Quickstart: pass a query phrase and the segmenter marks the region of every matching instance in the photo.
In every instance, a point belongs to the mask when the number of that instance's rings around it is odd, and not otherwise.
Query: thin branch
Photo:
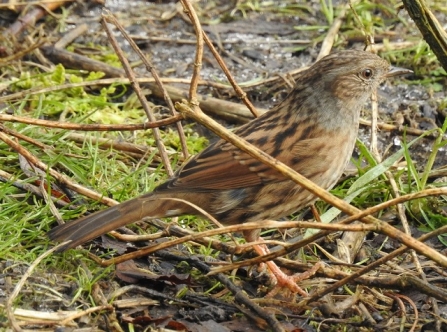
[[[152,122],[156,121],[152,111],[149,106],[141,89],[127,58],[123,53],[119,46],[117,41],[114,35],[109,27],[107,23],[109,16],[113,16],[107,10],[105,15],[103,13],[103,19],[101,22],[105,30],[113,48],[123,66],[125,72],[130,81],[131,85],[141,104],[148,118]],[[163,165],[169,176],[173,176],[174,173],[170,164],[169,158],[167,157],[166,148],[164,145],[160,132],[158,128],[154,128],[152,131],[160,154],[162,159]]]

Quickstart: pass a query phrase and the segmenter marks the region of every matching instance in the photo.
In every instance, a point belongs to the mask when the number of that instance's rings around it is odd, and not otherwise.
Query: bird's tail
[[[145,217],[152,217],[154,218],[178,215],[184,213],[179,207],[179,202],[171,202],[167,199],[161,199],[155,194],[150,193],[122,203],[104,210],[96,212],[87,216],[54,228],[48,233],[49,239],[61,242],[71,240],[71,242],[61,248],[60,251],[75,247],[93,239],[101,235],[139,220]]]

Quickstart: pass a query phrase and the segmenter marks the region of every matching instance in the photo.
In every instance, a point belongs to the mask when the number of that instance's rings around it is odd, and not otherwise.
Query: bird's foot
[[[308,297],[308,293],[298,286],[297,283],[310,277],[315,274],[321,265],[321,263],[317,263],[314,267],[303,273],[298,274],[291,276],[286,275],[273,261],[269,261],[265,263],[268,267],[271,273],[272,282],[275,286],[267,295],[268,297],[272,297],[276,295],[282,288],[286,288],[290,290],[293,294],[299,294],[304,297]],[[254,245],[253,248],[260,256],[268,254],[269,252],[268,248],[264,245]]]
[[[316,272],[323,264],[319,262],[306,272],[300,273],[290,276],[286,275],[274,262],[266,262],[272,274],[276,280],[276,285],[266,296],[270,298],[275,296],[282,288],[286,288],[290,290],[293,294],[299,294],[304,297],[308,297],[308,293],[299,287],[297,283],[309,278],[316,273]]]

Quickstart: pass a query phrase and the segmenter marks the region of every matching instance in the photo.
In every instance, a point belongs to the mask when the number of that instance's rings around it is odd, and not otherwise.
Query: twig
[[[410,284],[418,287],[424,293],[430,296],[434,296],[441,301],[446,301],[447,295],[445,291],[429,283],[410,276],[387,276],[381,275],[380,277],[362,276],[357,277],[354,281],[355,284],[360,284],[371,287],[378,287],[392,289],[405,289]],[[212,238],[204,237],[202,238],[196,237],[194,241],[211,247],[216,250],[223,251],[232,254],[241,254],[240,250],[236,251],[236,247],[223,243]],[[169,231],[169,235],[179,236],[190,236],[193,232],[184,228],[169,224],[158,219],[154,219],[147,222],[161,229]],[[332,268],[325,266],[319,269],[317,273],[318,277],[323,277],[340,280],[350,275],[350,273],[341,271],[339,268]],[[294,260],[282,258],[277,258],[277,262],[290,270],[301,271],[305,271],[309,269],[309,265],[300,263]],[[341,264],[342,266],[346,266],[352,271],[359,269],[359,266],[350,264]],[[312,227],[311,223],[301,223],[298,227]],[[361,231],[356,225],[355,229],[353,228],[348,231],[354,230]],[[208,273],[213,274],[214,269]],[[288,223],[286,226],[294,226]],[[234,268],[234,266],[228,265],[226,266]],[[216,263],[221,265],[221,262]],[[155,253],[158,254],[160,250]],[[399,271],[397,273],[402,274]]]
[[[304,45],[311,44],[313,40],[305,39],[283,39],[279,40],[277,39],[273,40],[265,39],[245,39],[243,44],[297,44]],[[147,36],[136,35],[128,34],[134,40],[160,42],[174,43],[183,44],[195,45],[197,40],[189,39],[174,39],[169,37]],[[221,43],[226,44],[240,44],[240,40],[226,40]]]
[[[68,177],[54,170],[33,155],[26,149],[22,146],[16,142],[10,139],[7,135],[0,131],[0,139],[2,140],[17,152],[26,158],[29,163],[46,172],[47,172],[61,183],[65,184],[68,188],[73,190],[92,199],[100,201],[105,204],[111,206],[118,204],[115,200],[111,199],[100,194],[75,183]]]
[[[402,0],[405,8],[418,27],[428,44],[435,54],[445,70],[447,70],[447,34],[435,16],[430,10],[425,0]]]
[[[88,24],[84,23],[77,26],[73,29],[69,31],[60,39],[54,45],[55,48],[58,48],[63,49],[77,38],[87,32],[88,28]]]
[[[402,299],[404,299],[409,303],[413,310],[415,318],[412,326],[409,332],[414,332],[418,323],[418,316],[419,316],[417,307],[413,300],[407,296],[399,294],[386,292],[388,293],[383,294],[392,298],[398,302],[401,309],[402,314],[402,318],[403,318],[407,315],[405,307],[403,304]]]
[[[71,321],[77,318],[79,318],[85,316],[94,312],[106,310],[114,310],[113,306],[111,305],[100,305],[102,306],[97,306],[89,308],[85,310],[80,311],[73,314],[69,315],[59,322],[58,324],[63,326],[68,324]]]
[[[3,124],[0,124],[0,131],[1,131],[9,135],[29,143],[42,149],[47,149],[52,148],[48,146],[23,134],[4,126]],[[5,114],[0,114],[0,121],[2,120],[1,119],[4,115]],[[7,117],[10,115],[5,115]]]
[[[332,225],[346,225],[370,215],[391,206],[411,200],[431,196],[447,194],[447,188],[436,188],[432,189],[428,189],[417,193],[408,194],[391,200],[380,204],[362,211],[347,218]],[[293,251],[303,247],[329,234],[329,231],[321,231],[307,238],[289,245],[289,246],[282,249],[276,250],[267,255],[262,256],[262,262],[273,259],[277,257],[283,256]],[[235,267],[239,267],[253,265],[255,260],[253,259],[249,259],[244,261],[235,263]],[[223,272],[227,269],[223,267],[215,270],[218,272]],[[434,232],[446,232],[447,227],[443,230],[438,230]],[[433,232],[429,234],[435,234]]]
[[[181,114],[177,114],[171,117],[165,119],[148,122],[141,124],[115,124],[111,125],[105,124],[80,124],[56,121],[44,120],[26,117],[16,116],[5,114],[0,114],[0,122],[14,122],[23,123],[51,128],[56,128],[68,130],[89,131],[130,131],[151,129],[169,125],[180,121],[184,118]]]
[[[94,87],[98,85],[123,84],[130,84],[129,78],[119,77],[109,78],[96,80],[62,84],[49,87],[41,87],[25,90],[0,97],[0,102],[5,102],[11,100],[19,100],[29,96],[67,89],[77,87],[83,87],[90,86]],[[210,81],[200,80],[198,84],[202,85],[209,86],[221,89],[227,89],[231,87],[228,85]],[[162,83],[176,83],[189,84],[190,80],[181,78],[161,78]],[[136,78],[136,81],[140,83],[152,83],[156,81],[152,78]],[[63,61],[63,65],[71,68],[76,67],[77,62]],[[93,65],[88,67],[91,71],[95,70],[94,63]],[[92,59],[85,57],[79,60],[91,60]],[[111,66],[109,66],[110,68],[119,69]],[[67,51],[63,51],[63,53],[67,53]],[[124,71],[121,72],[124,76]]]
[[[381,122],[382,123],[377,123],[377,127],[383,130],[392,131],[396,131],[400,133],[405,133],[416,136],[420,136],[428,132],[423,130],[407,127],[401,128],[401,126],[398,126]],[[360,124],[363,125],[367,126],[372,127],[372,122],[368,120],[362,119],[360,119]],[[437,138],[439,133],[437,131],[433,131],[433,132],[425,136],[428,137],[433,138]]]
[[[233,225],[201,232],[197,233],[191,233],[181,238],[171,240],[144,248],[140,248],[137,252],[126,254],[107,260],[102,260],[94,259],[103,266],[107,266],[120,263],[130,259],[146,256],[151,253],[190,241],[195,241],[203,238],[221,234],[239,232],[237,231],[259,229],[259,222],[248,222],[238,225]],[[311,228],[324,229],[332,231],[342,230],[357,231],[380,231],[375,225],[366,225],[362,224],[350,225],[345,225],[318,223],[312,222],[287,221],[277,222],[279,221],[264,220],[262,226],[264,229],[275,228]],[[243,264],[237,263],[239,267],[245,265],[254,265],[266,261],[265,256],[258,256],[251,260],[249,264]],[[286,247],[295,246],[290,244],[280,243]],[[258,243],[269,243],[270,241],[263,240]],[[246,245],[259,244],[252,242]],[[233,250],[234,253],[238,253],[238,250]],[[269,255],[270,260],[274,258]],[[149,218],[148,222],[153,222]],[[225,270],[229,270],[227,267]]]
[[[34,26],[35,23],[47,13],[67,3],[72,2],[72,0],[64,0],[62,1],[57,1],[47,2],[46,4],[42,3],[38,5],[31,6],[30,8],[31,10],[27,13],[19,18],[6,30],[3,33],[4,36],[14,36],[18,34],[27,26]]]
[[[153,153],[156,149],[156,148],[143,145],[139,145],[127,142],[123,142],[118,139],[110,138],[106,138],[87,136],[87,138],[85,134],[71,133],[66,136],[68,139],[81,144],[85,143],[86,139],[90,141],[94,144],[106,149],[112,148],[115,150],[133,154],[138,155],[143,155],[149,153]]]
[[[379,266],[396,257],[400,255],[409,249],[408,247],[402,246],[391,253],[379,259],[365,267],[336,282],[332,285],[323,290],[318,290],[308,298],[300,302],[300,306],[304,306],[311,302],[316,300],[332,292],[360,276],[365,274]],[[440,228],[433,232],[424,235],[416,239],[418,241],[425,241],[433,237],[446,232],[447,230],[447,226],[445,226]]]
[[[119,46],[117,41],[114,35],[110,29],[107,23],[107,17],[112,15],[107,11],[105,12],[109,14],[103,14],[103,19],[101,22],[105,30],[113,48],[115,52],[118,56],[122,64],[127,77],[129,78],[131,85],[141,104],[148,118],[151,122],[155,122],[155,117],[146,100],[136,79],[135,75],[131,67],[127,58],[123,53]],[[160,132],[158,128],[153,128],[153,133],[160,155],[162,159],[163,165],[168,175],[172,176],[174,173],[170,164],[169,158],[167,156],[166,149],[162,140]]]
[[[38,197],[43,197],[42,192],[38,187],[20,180],[16,180],[14,176],[0,169],[0,181],[6,183],[8,182],[11,185],[17,188],[26,192],[29,192]],[[69,203],[68,203],[61,199],[57,197],[51,196],[51,200],[56,204],[69,209],[77,209],[79,206]]]
[[[262,256],[235,263],[234,262],[231,268],[223,267],[213,270],[213,273],[224,272],[238,267],[253,265],[283,256],[295,250],[315,241],[331,232],[338,230],[353,231],[365,231],[369,230],[382,231],[381,227],[376,225],[369,225],[371,227],[364,227],[368,225],[358,224],[352,225],[345,229],[347,224],[384,209],[390,206],[410,200],[431,196],[447,194],[447,188],[435,188],[425,190],[418,193],[408,194],[383,203],[360,212],[338,223],[329,224],[312,222],[310,223],[294,221],[285,222],[263,221],[263,228],[310,228],[325,229],[329,231],[323,231],[308,238],[292,244],[285,244],[283,249],[276,250],[267,255]],[[239,231],[259,228],[259,223],[254,222],[252,223],[244,223],[239,225],[227,226],[222,228],[210,230],[198,233],[189,234],[185,237],[180,239],[175,239],[167,242],[141,249],[138,251],[107,260],[94,259],[100,264],[104,266],[108,266],[112,264],[117,264],[127,260],[145,256],[156,251],[189,241],[194,241],[201,238],[226,233],[232,233]]]
[[[158,74],[153,65],[150,61],[141,51],[137,45],[127,33],[123,27],[117,20],[114,16],[109,13],[108,12],[108,16],[104,16],[107,21],[114,24],[120,31],[121,33],[128,42],[132,48],[138,55],[141,60],[153,77],[158,87],[162,92],[163,98],[167,105],[173,117],[178,116],[178,114],[171,99],[164,86],[161,79]],[[183,128],[180,122],[176,123],[178,133],[182,148],[183,157],[187,159],[189,155],[187,146],[186,139]],[[133,79],[137,85],[139,83],[134,76]],[[154,118],[150,118],[151,121],[154,121]],[[171,176],[173,174],[168,174]]]
[[[223,71],[234,90],[239,97],[244,103],[250,111],[255,117],[259,117],[259,113],[251,102],[248,98],[246,93],[239,86],[223,60],[217,51],[209,38],[203,30],[203,37],[207,45]]]
[[[196,13],[191,3],[187,0],[181,0],[182,5],[185,11],[190,18],[194,28],[197,42],[192,78],[191,79],[189,91],[189,101],[193,104],[198,105],[197,94],[197,88],[200,75],[200,70],[202,65],[203,53],[203,46],[204,44],[202,31],[200,23]]]
[[[383,160],[382,159],[380,152],[379,154],[377,139],[378,135],[377,134],[378,105],[377,90],[374,90],[371,96],[371,124],[370,145],[371,143],[370,150],[372,155],[378,164],[379,163]]]
[[[268,312],[254,302],[238,287],[224,274],[217,274],[215,277],[228,289],[232,292],[235,297],[235,301],[239,303],[244,305],[258,315],[267,322],[274,331],[283,332],[285,331],[280,324],[276,318],[274,314]],[[181,257],[167,253],[164,251],[160,252],[159,256],[167,260],[178,260],[185,261],[197,268],[203,273],[208,273],[210,270],[209,266],[198,259],[194,256],[186,257]]]

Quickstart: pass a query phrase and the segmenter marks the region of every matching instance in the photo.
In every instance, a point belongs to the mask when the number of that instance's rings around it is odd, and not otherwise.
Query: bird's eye
[[[361,77],[365,79],[370,79],[373,75],[373,71],[371,69],[367,68],[368,69],[364,69],[361,73]]]

